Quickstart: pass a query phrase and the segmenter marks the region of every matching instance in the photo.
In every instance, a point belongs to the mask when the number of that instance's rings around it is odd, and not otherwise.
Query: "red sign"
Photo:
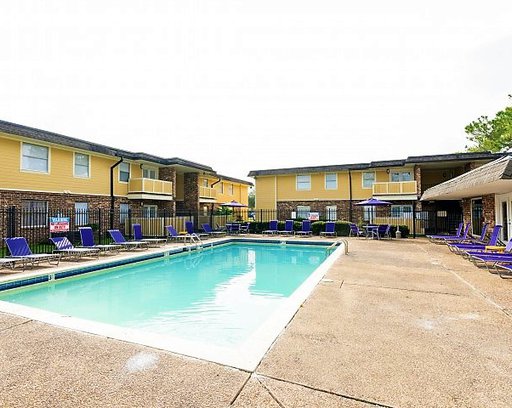
[[[50,232],[52,233],[61,232],[65,232],[69,231],[69,218],[67,217],[50,217]]]

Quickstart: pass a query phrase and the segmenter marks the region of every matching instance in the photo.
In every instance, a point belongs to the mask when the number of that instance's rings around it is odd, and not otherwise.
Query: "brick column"
[[[469,198],[466,198],[462,199],[462,206],[463,222],[466,223],[471,222],[472,218],[471,209],[471,199]]]
[[[173,201],[166,202],[165,205],[166,208],[174,213],[176,210],[176,204],[175,200],[176,194],[176,172],[175,168],[171,167],[160,167],[159,170],[159,179],[163,181],[167,181],[172,182],[172,191]]]
[[[198,173],[184,173],[184,208],[191,211],[195,212],[199,212],[199,182]]]
[[[414,168],[414,180],[416,181],[417,191],[416,193],[418,198],[420,198],[422,194],[421,179],[421,168],[419,165],[415,165]],[[422,203],[418,200],[415,205],[417,211],[421,211],[422,209]]]
[[[495,206],[495,196],[496,195],[492,194],[490,195],[486,195],[482,196],[483,215],[484,221],[485,222],[489,223],[489,227],[494,227],[496,221]]]

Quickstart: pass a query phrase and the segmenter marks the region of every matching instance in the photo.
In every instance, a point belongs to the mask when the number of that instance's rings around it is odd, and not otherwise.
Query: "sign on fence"
[[[320,216],[319,212],[310,212],[308,217],[310,221],[318,221],[320,217]]]
[[[70,218],[68,217],[50,217],[50,233],[65,232],[69,231],[69,224]]]

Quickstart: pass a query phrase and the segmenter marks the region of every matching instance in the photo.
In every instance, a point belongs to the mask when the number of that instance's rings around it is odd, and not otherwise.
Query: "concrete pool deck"
[[[375,406],[408,407],[512,407],[512,279],[502,279],[450,253],[445,247],[433,245],[422,239],[412,240],[372,241],[350,238],[350,253],[338,260],[279,337],[254,372],[247,372],[146,347],[66,329],[7,314],[0,315],[0,406],[28,407],[71,406],[132,407],[136,406],[189,407],[366,407]]]

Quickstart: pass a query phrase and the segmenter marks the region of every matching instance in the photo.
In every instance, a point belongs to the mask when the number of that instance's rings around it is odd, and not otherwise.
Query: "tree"
[[[248,197],[248,207],[252,209],[255,207],[255,193],[253,189],[252,188],[249,192]]]
[[[497,112],[494,118],[490,119],[486,116],[482,116],[465,127],[465,130],[468,135],[467,139],[475,145],[465,147],[469,152],[485,151],[498,152],[506,151],[512,148],[512,106],[507,106],[504,110]],[[508,97],[512,100],[512,94]]]

